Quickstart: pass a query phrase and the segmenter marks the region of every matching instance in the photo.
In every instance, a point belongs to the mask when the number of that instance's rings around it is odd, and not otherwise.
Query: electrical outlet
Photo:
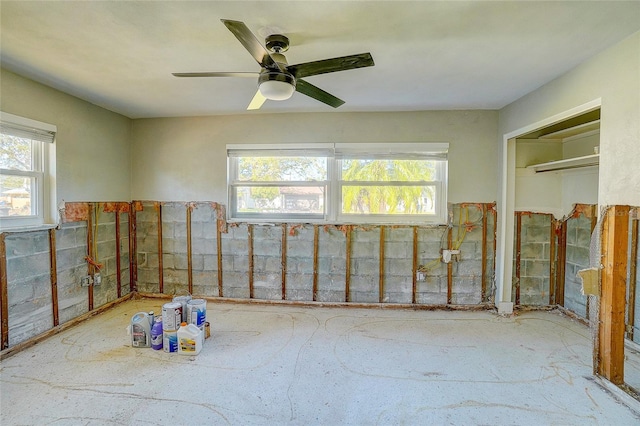
[[[417,281],[424,281],[426,277],[426,274],[424,272],[418,271],[417,274]]]
[[[94,285],[100,285],[102,280],[101,279],[101,274],[98,272],[97,271],[94,275],[93,280]]]
[[[91,285],[92,281],[91,276],[89,275],[85,276],[84,275],[81,279],[81,286],[83,287],[87,287]]]

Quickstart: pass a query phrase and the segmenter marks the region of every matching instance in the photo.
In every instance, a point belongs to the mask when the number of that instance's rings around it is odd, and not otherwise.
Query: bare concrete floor
[[[101,315],[50,338],[1,362],[1,425],[210,425],[214,424],[269,425],[282,424],[305,425],[419,425],[629,425],[640,425],[640,415],[593,381],[590,330],[572,320],[552,312],[529,312],[505,319],[488,312],[441,312],[338,308],[314,308],[218,303],[207,303],[212,335],[197,358],[131,347],[125,329],[134,313],[153,309],[159,313],[163,300],[130,300]]]

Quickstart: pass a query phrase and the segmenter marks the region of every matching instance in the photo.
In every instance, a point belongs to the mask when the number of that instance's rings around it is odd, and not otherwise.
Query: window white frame
[[[448,143],[419,143],[346,143],[324,144],[233,144],[227,145],[228,175],[228,220],[233,221],[270,222],[301,221],[312,223],[410,223],[443,224],[447,222]],[[433,187],[435,207],[434,214],[342,214],[342,192],[344,187],[349,185],[362,186],[412,186]],[[237,188],[246,186],[279,187],[287,186],[313,187],[324,186],[324,214],[255,213],[247,214],[238,211],[237,200]],[[294,181],[254,182],[249,184],[238,179],[238,157],[319,156],[327,158],[327,181]],[[353,181],[347,182],[342,180],[342,163],[343,159],[371,159],[436,160],[436,179],[428,181]]]
[[[0,216],[0,227],[4,230],[15,230],[21,228],[30,228],[49,224],[53,225],[56,217],[55,199],[55,135],[58,128],[54,125],[7,113],[0,111],[0,127],[2,132],[20,136],[31,140],[32,170],[20,170],[0,168],[0,173],[4,176],[13,176],[31,178],[31,198],[32,214],[17,216]]]

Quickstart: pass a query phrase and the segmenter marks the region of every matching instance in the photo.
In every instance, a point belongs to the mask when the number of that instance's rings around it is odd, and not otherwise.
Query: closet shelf
[[[582,124],[565,129],[564,129],[540,136],[541,139],[561,139],[586,133],[592,131],[599,131],[600,127],[600,120],[594,120],[594,121]]]
[[[597,166],[599,163],[599,154],[592,154],[590,155],[560,160],[537,164],[527,166],[527,169],[532,169],[536,173],[552,171],[558,171],[593,166]]]

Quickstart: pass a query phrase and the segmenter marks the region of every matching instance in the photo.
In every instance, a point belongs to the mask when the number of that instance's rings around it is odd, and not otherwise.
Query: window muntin
[[[329,150],[324,145],[321,149],[277,146],[273,148],[245,148],[241,145],[228,146],[230,219],[287,220],[308,220],[312,222],[325,222],[392,223],[405,222],[446,223],[447,144],[404,144],[333,144]],[[397,150],[390,152],[389,145]]]
[[[20,117],[5,113],[0,113],[0,223],[3,228],[13,228],[25,226],[35,226],[44,224],[46,214],[45,210],[52,197],[49,183],[51,170],[50,155],[49,151],[55,135],[55,126]]]

